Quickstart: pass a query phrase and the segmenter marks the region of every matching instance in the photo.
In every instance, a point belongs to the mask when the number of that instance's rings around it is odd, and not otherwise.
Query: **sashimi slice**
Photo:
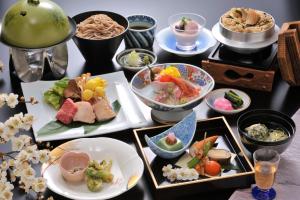
[[[70,124],[72,122],[73,118],[75,115],[77,111],[77,106],[73,101],[73,100],[69,98],[67,99],[66,99],[58,112],[56,116],[57,120],[65,124]]]

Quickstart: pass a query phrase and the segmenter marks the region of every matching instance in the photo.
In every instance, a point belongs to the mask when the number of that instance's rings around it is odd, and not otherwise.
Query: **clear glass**
[[[272,187],[274,183],[275,179],[276,172],[278,168],[278,165],[280,160],[280,156],[277,151],[271,149],[265,148],[264,148],[256,151],[255,151],[253,155],[255,172],[255,179],[256,185],[252,190],[252,194],[255,199],[260,200],[271,200],[275,198],[276,196],[276,192]]]
[[[169,25],[176,39],[176,47],[180,50],[186,51],[190,51],[196,48],[197,44],[196,43],[199,36],[202,30],[206,23],[206,19],[202,16],[196,14],[190,13],[181,13],[169,17]],[[184,29],[182,25],[181,27],[184,18],[188,20],[184,24]]]

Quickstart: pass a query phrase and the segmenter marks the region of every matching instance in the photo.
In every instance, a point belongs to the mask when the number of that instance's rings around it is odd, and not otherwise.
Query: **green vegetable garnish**
[[[212,147],[213,146],[211,142],[209,141],[205,143],[203,149],[204,147],[203,152],[203,153],[205,157],[208,153],[208,152]]]
[[[97,179],[89,178],[88,176],[87,181],[87,186],[90,191],[95,192],[99,191],[101,188],[102,184],[102,180],[101,179]]]
[[[230,101],[231,102],[234,109],[238,109],[239,108],[243,105],[243,101],[241,97],[233,91],[231,90],[227,91],[229,92],[225,92],[224,98]]]
[[[150,59],[148,55],[145,55],[143,58],[143,64],[145,65],[149,65],[150,63]]]
[[[49,90],[44,93],[44,97],[45,101],[51,105],[57,110],[59,109],[60,105],[61,96],[57,94],[57,93],[52,90]]]
[[[44,93],[44,99],[45,101],[56,109],[59,109],[61,101],[63,97],[63,93],[65,88],[67,87],[69,80],[68,78],[64,78],[55,82],[53,87],[49,89],[45,92]]]
[[[112,166],[112,162],[111,160],[108,162],[105,160],[99,163],[95,160],[91,160],[93,161],[90,161],[85,173],[87,177],[87,186],[89,190],[93,192],[98,191],[100,190],[103,182],[110,183],[113,181],[113,175],[110,171]]]
[[[200,161],[201,160],[196,157],[193,157],[187,164],[188,168],[194,168]]]

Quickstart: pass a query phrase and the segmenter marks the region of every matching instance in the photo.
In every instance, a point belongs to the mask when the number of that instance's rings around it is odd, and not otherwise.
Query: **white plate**
[[[221,33],[220,30],[219,23],[218,23],[213,26],[212,31],[213,36],[220,42],[225,45],[234,49],[239,49],[242,51],[252,51],[263,48],[269,46],[274,43],[278,40],[279,27],[276,24],[275,27],[275,32],[272,37],[262,42],[248,43],[243,42],[239,42],[225,38]]]
[[[238,113],[245,110],[246,109],[250,106],[251,102],[251,100],[249,96],[244,92],[240,90],[229,88],[220,88],[222,89],[217,89],[212,91],[205,97],[205,101],[208,106],[215,111],[220,113],[222,114],[229,115]],[[214,103],[215,99],[222,97],[224,97],[225,92],[229,91],[230,89],[241,97],[243,101],[243,105],[238,109],[230,110],[232,111],[216,109],[214,106]]]
[[[114,176],[113,183],[104,183],[102,189],[98,192],[92,192],[88,190],[85,182],[77,184],[72,184],[64,180],[60,172],[58,161],[51,164],[44,164],[42,167],[42,175],[47,181],[47,185],[49,189],[58,194],[71,199],[90,200],[99,200],[113,198],[127,191],[136,185],[139,179],[142,177],[144,168],[143,162],[133,147],[119,140],[102,137],[100,138],[86,138],[73,140],[63,144],[51,151],[51,155],[56,158],[59,158],[66,151],[79,151],[87,153],[92,157],[90,158],[96,160],[99,162],[105,159],[106,161],[112,160],[112,167],[111,171]],[[127,188],[129,179],[133,180],[128,188]]]
[[[169,27],[167,27],[159,32],[155,37],[158,44],[162,49],[168,52],[176,54],[176,55],[185,57],[192,56],[203,53],[211,47],[215,45],[216,41],[212,34],[210,30],[203,28],[203,29],[198,38],[196,44],[197,45],[195,49],[189,51],[185,51],[181,50],[176,47],[176,40],[174,35]]]
[[[54,120],[57,112],[54,108],[46,103],[43,99],[43,93],[47,90],[53,86],[54,81],[40,81],[28,83],[21,83],[22,88],[25,99],[28,99],[32,96],[36,98],[39,102],[37,105],[26,104],[28,113],[33,114],[35,118],[33,125],[33,129],[34,135],[37,141],[48,141],[66,139],[84,137],[99,135],[107,133],[114,132],[131,128],[140,127],[144,126],[149,125],[150,121],[146,119],[141,111],[140,107],[136,106],[137,104],[136,99],[133,95],[130,89],[126,78],[123,72],[116,72],[108,74],[101,75],[99,76],[107,80],[108,84],[106,91],[106,93],[110,102],[111,103],[117,99],[121,105],[121,109],[115,119],[108,123],[102,125],[97,129],[85,135],[83,127],[78,128],[74,128],[70,130],[60,133],[56,133],[51,135],[43,136],[38,136],[37,131],[49,122]]]

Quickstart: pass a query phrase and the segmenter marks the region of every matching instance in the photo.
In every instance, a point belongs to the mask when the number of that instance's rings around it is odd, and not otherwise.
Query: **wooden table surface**
[[[69,16],[73,16],[79,13],[91,10],[106,10],[116,12],[125,16],[132,14],[141,13],[150,15],[157,19],[158,25],[157,32],[168,25],[167,18],[174,13],[185,12],[191,12],[201,14],[207,18],[207,28],[211,29],[222,14],[232,7],[250,7],[268,12],[274,16],[277,25],[281,26],[283,22],[300,20],[300,1],[296,0],[254,0],[250,1],[246,0],[212,0],[208,1],[202,0],[192,0],[178,1],[166,0],[162,1],[132,0],[91,0],[87,1],[79,0],[55,0]],[[295,113],[300,106],[300,87],[291,87],[285,82],[281,80],[280,73],[277,73],[272,92],[268,93],[246,89],[242,89],[249,94],[252,100],[251,105],[249,109],[271,109],[279,111],[291,116]],[[72,40],[68,41],[69,60],[67,76],[74,77],[84,72],[91,72],[93,75],[106,73],[121,70],[114,60],[97,66],[87,64]],[[0,58],[3,62],[5,67],[4,71],[0,75],[0,93],[6,92],[14,92],[22,95],[19,81],[9,73],[9,51],[8,47],[0,43]],[[116,198],[117,199],[154,199],[153,192],[150,187],[150,183],[144,175],[136,187]],[[180,62],[194,64],[200,66],[200,62],[209,55],[210,50],[202,55],[186,58],[182,58],[163,51],[154,43],[154,51],[158,54],[158,63],[171,62]],[[217,191],[212,193],[200,194],[193,196],[178,197],[178,199],[190,198],[215,199],[228,199],[234,190],[227,191]],[[19,105],[14,109],[10,109],[6,107],[1,108],[0,113],[0,121],[4,121],[10,116],[19,112],[27,112],[24,105]],[[132,130],[126,130],[121,132],[105,135],[107,136],[122,140],[134,146]],[[208,118],[220,115],[211,111],[203,101],[196,109],[201,109],[201,118]],[[6,9],[17,0],[0,1],[0,17],[2,18]],[[14,199],[30,199],[30,196],[26,196],[20,189],[14,189]],[[235,133],[236,133],[236,121],[239,115],[230,117],[226,117]],[[65,199],[47,189],[45,196],[52,196],[56,199]],[[9,150],[9,145],[0,145],[0,151],[5,151]],[[124,72],[129,81],[133,74],[129,72]],[[52,145],[56,146],[66,141],[51,142]],[[124,44],[122,43],[118,51],[124,50]],[[216,88],[225,87],[217,84]],[[39,172],[39,166],[35,169]],[[31,132],[27,133],[32,136]]]

